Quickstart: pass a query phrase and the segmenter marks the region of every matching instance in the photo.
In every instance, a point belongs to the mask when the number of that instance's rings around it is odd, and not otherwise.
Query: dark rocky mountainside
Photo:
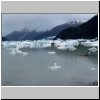
[[[77,27],[71,27],[63,30],[57,35],[55,39],[59,38],[62,39],[82,39],[80,38],[85,39],[92,39],[98,37],[98,16],[97,15],[95,16],[88,21],[84,23]]]

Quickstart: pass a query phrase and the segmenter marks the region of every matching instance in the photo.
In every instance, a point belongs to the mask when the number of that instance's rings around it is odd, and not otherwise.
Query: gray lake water
[[[56,48],[50,47],[52,48],[38,49],[25,49],[23,50],[29,52],[29,55],[25,56],[18,54],[14,56],[10,55],[8,50],[6,48],[2,48],[2,66],[1,70],[2,78],[2,85],[5,86],[83,86],[88,85],[89,82],[93,82],[98,80],[98,57],[94,55],[95,56],[82,56],[81,54],[85,53],[87,50],[87,48],[85,47],[79,46],[77,50],[73,51],[65,50],[57,50]],[[56,61],[57,65],[61,66],[62,67],[54,70],[49,69],[48,66],[52,66]],[[54,51],[57,53],[55,54],[49,54],[50,51]]]

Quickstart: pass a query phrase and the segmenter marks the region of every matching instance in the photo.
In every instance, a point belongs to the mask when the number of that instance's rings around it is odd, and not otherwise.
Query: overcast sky
[[[8,34],[14,31],[17,31],[22,29],[27,28],[31,30],[36,29],[38,31],[43,31],[48,30],[58,25],[63,24],[67,22],[73,21],[76,20],[88,20],[94,16],[96,15],[94,14],[2,14],[2,34],[3,36]]]

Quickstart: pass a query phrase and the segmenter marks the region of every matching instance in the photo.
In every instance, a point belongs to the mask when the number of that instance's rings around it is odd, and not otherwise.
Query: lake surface
[[[81,55],[87,51],[87,47],[79,46],[78,46],[77,50],[73,51],[65,50],[59,50],[53,47],[47,48],[35,49],[37,48],[31,49],[22,49],[25,51],[29,52],[29,54],[25,56],[18,54],[13,56],[9,54],[9,50],[5,49],[7,48],[2,48],[2,64],[1,68],[2,80],[2,85],[5,86],[81,86],[88,85],[89,82],[93,82],[98,80],[98,57],[96,56],[83,56]],[[60,68],[50,69],[50,66],[52,66],[56,63],[59,67],[60,65]],[[54,54],[48,52],[55,52]]]

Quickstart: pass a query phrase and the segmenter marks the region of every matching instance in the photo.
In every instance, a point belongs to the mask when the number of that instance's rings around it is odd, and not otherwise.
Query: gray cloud
[[[36,29],[38,31],[43,31],[48,30],[58,25],[68,22],[75,20],[88,20],[96,14],[2,14],[2,35],[6,35],[16,30],[18,30],[16,31],[20,30],[24,28],[27,28],[31,30]]]

